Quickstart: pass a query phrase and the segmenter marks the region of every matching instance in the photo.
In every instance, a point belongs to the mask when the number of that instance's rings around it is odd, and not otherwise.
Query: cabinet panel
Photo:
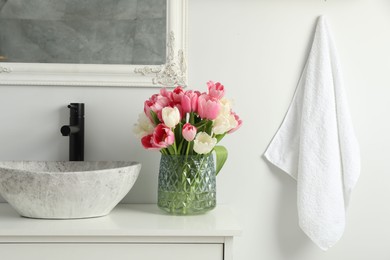
[[[109,259],[122,260],[174,260],[223,260],[223,244],[125,244],[70,244],[0,244],[1,259],[24,260],[24,259],[35,260],[105,260]]]

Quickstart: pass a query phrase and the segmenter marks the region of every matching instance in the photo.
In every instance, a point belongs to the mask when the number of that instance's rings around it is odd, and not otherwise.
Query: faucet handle
[[[84,117],[84,103],[69,103],[71,104],[66,107],[70,108],[70,116],[73,117]]]

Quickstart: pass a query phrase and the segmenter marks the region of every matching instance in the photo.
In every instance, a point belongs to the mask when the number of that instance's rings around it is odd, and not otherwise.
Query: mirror
[[[186,45],[187,13],[187,0],[115,0],[111,1],[81,0],[41,0],[37,1],[15,0],[0,0],[0,85],[96,86],[151,87],[186,85],[187,81]]]

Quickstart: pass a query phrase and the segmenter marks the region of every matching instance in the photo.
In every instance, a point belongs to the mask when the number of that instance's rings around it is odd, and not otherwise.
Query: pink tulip
[[[190,90],[185,92],[181,99],[181,102],[182,110],[184,114],[197,111],[198,103],[198,98],[200,94],[199,92],[195,91],[195,92]]]
[[[159,124],[154,130],[153,134],[145,136],[141,139],[141,142],[144,148],[148,149],[157,150],[162,148],[166,148],[174,143],[174,134],[169,127],[168,127],[163,124]]]
[[[163,89],[160,89],[160,95],[167,98],[170,101],[168,102],[173,102],[173,93],[165,88],[161,88]]]
[[[197,132],[197,128],[189,123],[185,123],[182,130],[182,134],[185,140],[188,140],[186,141],[191,142],[195,137]]]
[[[182,96],[183,96],[185,92],[184,91],[182,87],[180,86],[179,86],[175,88],[172,93],[172,99],[175,104],[181,103]]]
[[[229,131],[228,132],[229,134],[234,132],[241,127],[242,123],[243,123],[242,121],[236,113],[232,112],[231,113],[234,117],[237,122],[237,126]]]
[[[213,81],[209,81],[208,83],[207,81],[208,89],[209,93],[208,94],[212,97],[217,99],[221,99],[224,95],[225,93],[224,86],[220,83],[219,82],[215,83]]]
[[[155,129],[153,135],[153,136],[151,141],[154,147],[162,148],[166,148],[174,143],[174,134],[169,127],[168,127],[163,124],[159,124]]]
[[[162,120],[161,112],[163,108],[169,105],[169,101],[168,98],[158,94],[154,94],[150,99],[145,101],[144,104],[144,111],[147,117],[148,116],[153,122],[153,119],[150,113],[151,110],[156,113],[160,121]]]
[[[143,137],[142,137],[141,141],[142,145],[145,149],[152,150],[159,150],[160,148],[155,147],[152,142],[153,136],[152,134],[148,135],[147,135]]]
[[[206,94],[203,94],[199,96],[198,101],[198,111],[197,111],[199,115],[202,119],[207,119],[214,120],[218,115],[220,108],[220,104],[218,99],[213,98]]]

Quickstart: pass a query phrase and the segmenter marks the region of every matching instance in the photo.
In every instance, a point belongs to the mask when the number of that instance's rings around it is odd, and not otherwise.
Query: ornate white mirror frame
[[[167,0],[166,63],[162,65],[105,65],[83,64],[22,63],[0,62],[0,85],[22,85],[63,86],[107,86],[130,87],[148,87],[175,86],[180,85],[185,86],[187,82],[187,0]]]

